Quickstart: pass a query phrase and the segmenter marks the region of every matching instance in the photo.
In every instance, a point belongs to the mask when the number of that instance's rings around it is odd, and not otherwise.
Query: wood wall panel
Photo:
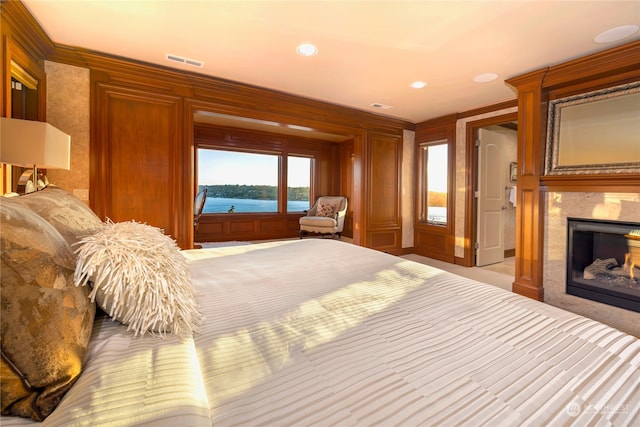
[[[231,240],[246,241],[277,239],[285,237],[297,237],[299,232],[298,219],[302,214],[288,214],[284,215],[276,214],[245,214],[237,213],[235,214],[208,215],[202,217],[199,226],[197,233],[197,241],[201,242],[210,241],[227,241]]]
[[[401,252],[401,193],[400,189],[402,153],[402,140],[401,136],[370,132],[367,144],[367,152],[368,174],[366,183],[367,191],[366,203],[367,209],[367,233],[366,246],[393,253]]]
[[[372,247],[378,248],[378,250],[383,250],[383,252],[385,248],[389,248],[385,252],[396,254],[398,245],[399,243],[397,239],[398,237],[396,232],[392,231],[378,231],[370,234],[369,239],[371,243]]]
[[[368,211],[368,225],[373,229],[398,226],[400,219],[400,207],[396,202],[399,198],[399,182],[400,154],[401,142],[398,137],[375,134],[370,135],[369,156],[370,171],[369,176]]]
[[[348,237],[353,238],[353,225],[354,219],[353,215],[354,209],[353,203],[354,187],[354,144],[353,139],[340,144],[340,182],[340,195],[347,197],[347,211],[345,217],[344,229],[342,235]]]
[[[414,236],[414,250],[417,254],[431,258],[447,262],[454,263],[454,240],[452,236],[446,233],[437,234],[429,230],[420,229],[415,231]]]
[[[287,235],[291,235],[299,232],[299,216],[297,215],[288,215],[286,219],[286,227]]]
[[[278,219],[268,220],[262,220],[259,225],[260,227],[260,231],[264,233],[278,233],[278,234],[286,232],[288,228],[287,225],[287,221],[279,218]]]
[[[182,236],[179,228],[180,214],[177,209],[181,185],[175,172],[174,160],[181,157],[179,119],[181,111],[181,102],[179,98],[147,93],[132,89],[96,83],[95,132],[92,144],[95,151],[101,153],[102,161],[93,169],[92,184],[98,191],[91,191],[96,212],[103,219],[109,218],[115,222],[134,220],[160,228],[177,239],[187,240],[189,236]]]
[[[229,229],[229,233],[233,234],[238,233],[256,233],[256,226],[259,222],[249,219],[244,221],[236,220],[228,220]]]
[[[34,18],[30,14],[21,1],[2,1],[0,8],[0,117],[11,117],[11,61],[15,62],[39,82],[38,89],[38,120],[46,121],[46,79],[44,63],[44,58],[50,53],[54,46],[52,42]]]

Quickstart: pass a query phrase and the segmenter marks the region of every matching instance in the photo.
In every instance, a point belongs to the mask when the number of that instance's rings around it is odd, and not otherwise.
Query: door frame
[[[498,125],[510,122],[517,122],[518,118],[518,111],[510,113],[486,118],[474,121],[466,122],[466,187],[464,237],[464,256],[462,265],[469,267],[475,266],[475,246],[477,239],[477,204],[475,196],[475,191],[477,187],[478,157],[476,146],[477,133],[478,129],[494,125]]]

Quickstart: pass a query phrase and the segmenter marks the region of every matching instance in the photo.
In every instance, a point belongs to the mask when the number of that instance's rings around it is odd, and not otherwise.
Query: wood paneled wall
[[[40,121],[46,120],[46,75],[44,69],[44,57],[51,52],[53,45],[34,19],[20,2],[4,2],[0,3],[0,43],[2,50],[0,96],[0,116],[5,117],[11,117],[11,62],[13,61],[38,81],[38,107],[37,116]]]
[[[401,252],[400,193],[397,189],[400,177],[401,156],[397,155],[378,160],[377,155],[390,155],[392,145],[401,147],[403,130],[414,130],[414,125],[408,122],[235,82],[106,55],[86,49],[56,44],[49,39],[20,1],[2,2],[3,46],[19,44],[19,51],[33,59],[44,72],[44,60],[88,68],[91,74],[91,105],[90,206],[104,218],[108,216],[115,220],[132,219],[160,227],[175,238],[182,248],[190,248],[193,242],[194,154],[194,113],[207,112],[265,120],[282,124],[303,126],[321,132],[342,135],[353,141],[348,150],[336,153],[335,161],[339,163],[344,155],[352,159],[340,172],[330,167],[319,179],[338,183],[341,192],[352,194],[349,203],[354,243],[388,251]],[[268,235],[285,237],[290,234],[294,219],[285,227],[280,224],[271,228]],[[7,88],[7,61],[9,57],[5,50],[3,57],[3,89]],[[380,173],[395,181],[382,183],[377,177]],[[384,212],[383,219],[368,216]],[[257,227],[244,224],[246,230]],[[383,183],[382,191],[376,190]]]

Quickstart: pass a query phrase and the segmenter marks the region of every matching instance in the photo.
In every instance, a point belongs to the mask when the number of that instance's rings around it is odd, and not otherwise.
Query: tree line
[[[278,200],[278,187],[265,185],[233,185],[227,184],[225,185],[203,185],[199,186],[199,191],[207,187],[207,197],[218,198],[231,198],[240,199],[263,200]],[[290,201],[304,201],[309,200],[309,187],[288,187],[287,198]]]
[[[446,207],[447,205],[447,193],[430,191],[428,194],[428,202],[429,206],[438,207]]]

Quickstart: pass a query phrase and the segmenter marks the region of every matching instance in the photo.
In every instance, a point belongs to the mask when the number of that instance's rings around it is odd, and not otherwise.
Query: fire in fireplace
[[[640,312],[640,223],[572,218],[568,218],[567,249],[567,278],[566,293],[637,312]]]

